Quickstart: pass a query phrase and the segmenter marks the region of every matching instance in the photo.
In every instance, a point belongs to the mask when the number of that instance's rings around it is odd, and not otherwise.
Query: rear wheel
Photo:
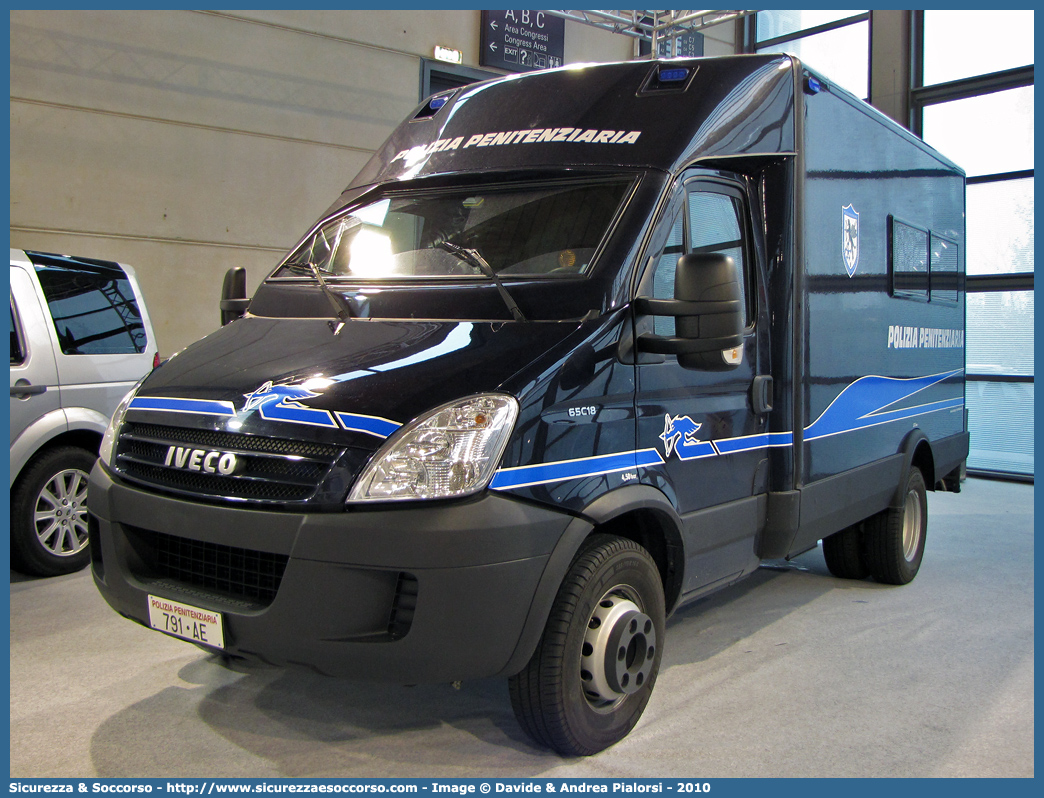
[[[89,473],[97,456],[80,447],[66,446],[46,451],[27,467],[12,492],[11,513],[11,547],[12,567],[21,572],[41,576],[50,576],[78,571],[89,563],[86,497]]]
[[[905,488],[903,503],[899,508],[889,508],[866,520],[864,531],[864,558],[871,575],[879,582],[898,585],[906,584],[913,580],[920,567],[924,551],[927,523],[927,502],[925,481],[919,469],[911,468]]]
[[[865,579],[869,574],[861,552],[862,544],[861,523],[846,528],[822,540],[824,558],[828,568],[834,577],[849,579]]]
[[[652,692],[660,663],[665,624],[663,588],[657,567],[644,548],[630,540],[607,535],[595,535],[584,544],[558,592],[541,641],[526,668],[508,681],[512,706],[521,726],[535,741],[565,755],[591,755],[624,738],[639,720]]]

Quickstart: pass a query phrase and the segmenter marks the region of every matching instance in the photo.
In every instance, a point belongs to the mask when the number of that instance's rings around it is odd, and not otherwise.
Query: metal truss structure
[[[564,19],[578,22],[651,43],[651,53],[659,52],[661,42],[671,42],[686,34],[700,31],[705,28],[728,21],[736,20],[757,12],[752,10],[547,10],[547,14]],[[670,50],[675,51],[673,45]]]

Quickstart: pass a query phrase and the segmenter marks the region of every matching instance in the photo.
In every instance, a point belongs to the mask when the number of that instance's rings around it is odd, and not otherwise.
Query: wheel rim
[[[922,509],[919,494],[911,489],[906,496],[903,518],[903,550],[904,558],[911,563],[915,558],[920,538],[922,523]]]
[[[581,682],[588,705],[599,711],[610,711],[628,696],[638,691],[648,683],[653,668],[657,643],[655,625],[640,605],[640,599],[630,588],[619,586],[606,592],[596,605],[588,620],[587,628],[581,650],[580,665]]]
[[[80,469],[66,469],[55,474],[43,487],[37,497],[34,514],[34,522],[37,536],[41,545],[49,554],[60,557],[74,556],[84,550],[88,544],[86,505],[88,475]]]

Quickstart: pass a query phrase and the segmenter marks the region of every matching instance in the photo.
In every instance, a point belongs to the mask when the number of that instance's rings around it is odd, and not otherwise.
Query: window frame
[[[1034,65],[1025,66],[967,77],[928,86],[924,86],[924,45],[925,15],[923,10],[914,10],[911,21],[911,81],[909,110],[911,131],[923,139],[924,108],[930,106],[1012,89],[1034,86]],[[1034,286],[1034,273],[1020,273],[969,275],[966,268],[964,275],[964,295],[966,300],[973,294],[985,292],[1032,291]],[[965,378],[968,383],[992,382],[1034,383],[1034,375],[966,373]],[[1033,178],[1034,169],[1026,169],[1010,172],[967,177],[967,185],[991,183],[1014,179]],[[994,475],[1012,479],[1033,479],[1033,473],[1000,471],[989,468],[977,468],[972,464],[967,468],[970,474]]]
[[[11,360],[10,366],[23,366],[28,360],[29,354],[27,342],[16,303],[12,293],[10,296],[10,315],[12,327],[12,333],[17,343],[19,356],[19,360]]]
[[[864,94],[860,97],[869,103],[872,99],[873,42],[874,36],[873,11],[869,10],[847,17],[760,41],[757,36],[757,12],[744,18],[744,52],[757,54],[763,48],[787,43],[858,24],[865,21],[867,25],[867,83]]]

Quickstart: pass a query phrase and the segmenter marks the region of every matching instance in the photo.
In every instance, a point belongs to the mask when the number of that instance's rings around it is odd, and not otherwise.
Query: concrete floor
[[[819,550],[762,569],[746,581],[678,613],[670,620],[660,680],[641,723],[624,742],[588,760],[567,760],[532,746],[515,724],[503,680],[488,680],[452,686],[389,687],[339,681],[301,672],[230,673],[194,647],[119,618],[98,596],[88,572],[43,581],[11,575],[11,777],[559,777],[1034,776],[1033,486],[969,479],[963,493],[930,495],[930,521],[924,565],[916,581],[902,588],[833,579]]]

